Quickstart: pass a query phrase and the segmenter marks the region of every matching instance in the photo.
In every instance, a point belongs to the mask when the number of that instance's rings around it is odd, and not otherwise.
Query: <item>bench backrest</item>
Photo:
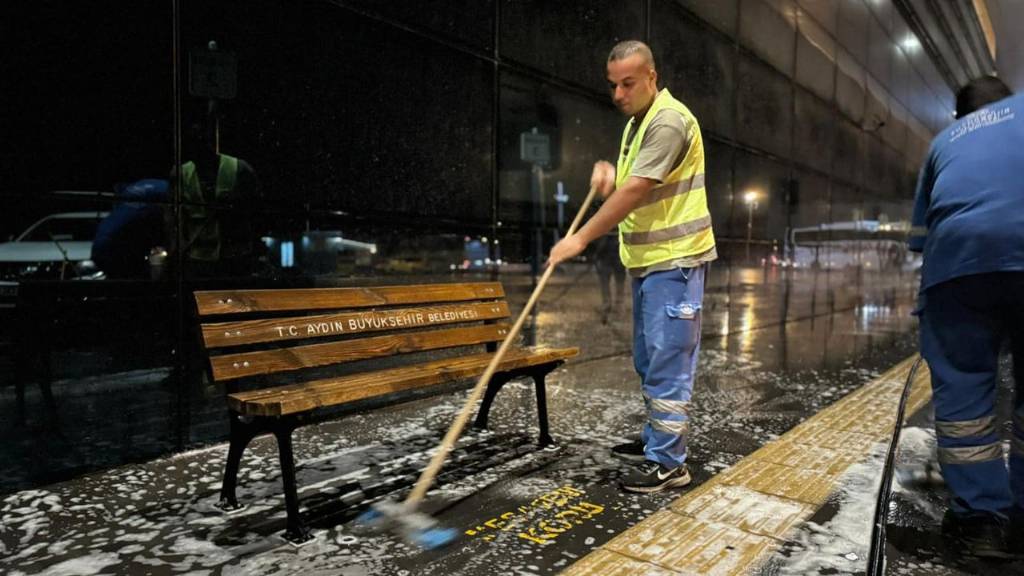
[[[500,282],[482,283],[440,284],[344,288],[198,291],[194,293],[201,324],[202,339],[209,356],[214,381],[226,381],[409,353],[485,344],[490,350],[508,334],[509,309]]]

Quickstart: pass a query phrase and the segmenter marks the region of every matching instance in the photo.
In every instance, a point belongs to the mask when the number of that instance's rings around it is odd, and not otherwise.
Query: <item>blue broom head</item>
[[[382,519],[383,514],[374,508],[370,507],[356,518],[356,523],[367,525],[376,523]]]
[[[435,527],[418,533],[414,539],[416,544],[427,549],[435,549],[440,548],[449,544],[455,540],[457,536],[457,530],[450,528],[445,528]]]

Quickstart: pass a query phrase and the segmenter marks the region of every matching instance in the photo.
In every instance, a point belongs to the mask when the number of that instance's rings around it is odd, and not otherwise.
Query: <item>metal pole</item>
[[[753,203],[748,201],[748,217],[747,228],[746,251],[746,260],[749,264],[750,260],[750,249],[752,237],[752,223]]]

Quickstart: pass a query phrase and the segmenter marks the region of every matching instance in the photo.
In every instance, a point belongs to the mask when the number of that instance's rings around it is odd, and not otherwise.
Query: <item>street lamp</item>
[[[748,263],[750,260],[750,249],[752,237],[752,221],[753,211],[757,209],[758,205],[757,199],[758,195],[756,191],[751,190],[744,193],[743,199],[748,208],[747,236],[746,243],[746,259]]]

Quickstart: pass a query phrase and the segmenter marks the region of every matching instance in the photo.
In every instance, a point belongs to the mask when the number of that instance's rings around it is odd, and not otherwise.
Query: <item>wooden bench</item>
[[[236,497],[237,474],[243,450],[257,434],[272,433],[277,438],[287,511],[286,539],[297,546],[312,539],[300,518],[291,437],[293,431],[323,409],[481,376],[498,345],[509,332],[509,310],[501,283],[464,283],[348,288],[198,291],[194,294],[212,379],[225,385],[230,419],[230,445],[218,507],[229,513],[242,509]],[[490,406],[501,387],[513,378],[528,376],[535,382],[541,446],[551,444],[546,409],[545,376],[579,350],[512,348],[487,388],[474,425],[486,429]],[[289,383],[271,382],[274,378],[289,378]],[[323,375],[327,366],[329,371],[348,373]],[[380,367],[387,357],[390,367]]]

